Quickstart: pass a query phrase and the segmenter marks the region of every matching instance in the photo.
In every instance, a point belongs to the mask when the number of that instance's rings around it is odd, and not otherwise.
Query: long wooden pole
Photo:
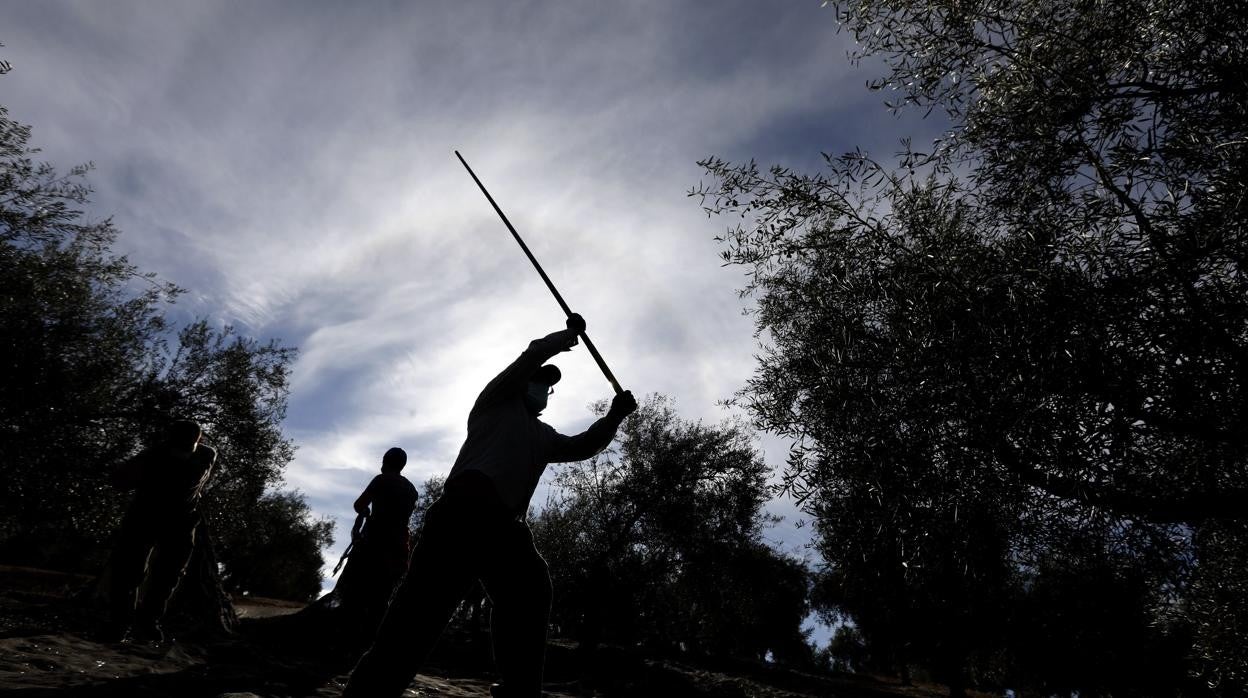
[[[455,154],[487,199],[539,274],[554,297],[566,315],[571,316],[572,311],[512,224],[460,153],[456,149]],[[594,345],[585,332],[581,331],[579,337],[617,394],[624,392]]]

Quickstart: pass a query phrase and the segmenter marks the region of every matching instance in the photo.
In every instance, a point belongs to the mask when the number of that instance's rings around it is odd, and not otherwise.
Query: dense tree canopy
[[[1243,203],[1248,182],[1248,18],[1234,3],[1145,0],[1117,3],[871,1],[833,4],[839,21],[858,39],[862,55],[882,59],[886,73],[874,86],[893,95],[893,107],[943,111],[952,128],[945,138],[889,164],[859,153],[827,158],[827,171],[811,174],[706,160],[712,183],[695,190],[710,211],[744,215],[725,237],[724,261],[747,266],[762,352],[756,373],[740,397],[760,426],[797,438],[785,482],[816,517],[831,607],[850,614],[878,662],[924,666],[957,686],[965,669],[982,684],[1027,681],[1056,688],[1110,691],[1183,683],[1179,666],[1228,692],[1248,679],[1243,607],[1232,600],[1242,583],[1248,489],[1248,241]],[[1061,675],[1061,656],[1102,657],[1110,646],[1131,658]],[[1102,614],[1073,611],[1086,597],[1115,603]]]
[[[800,628],[808,612],[808,572],[803,564],[765,545],[760,534],[771,520],[762,507],[771,495],[766,478],[768,470],[754,446],[749,431],[733,423],[712,426],[680,420],[668,399],[654,395],[623,423],[613,447],[587,462],[561,468],[552,495],[532,525],[540,548],[549,561],[557,593],[552,621],[589,646],[600,641],[760,660],[768,654],[788,662],[809,661],[810,649]]]
[[[195,418],[205,428],[205,441],[218,450],[218,465],[203,507],[216,539],[228,589],[306,599],[319,591],[319,550],[330,542],[331,523],[313,520],[301,495],[280,491],[283,470],[293,455],[293,445],[281,434],[293,351],[274,342],[264,344],[200,320],[173,333],[163,314],[165,304],[173,302],[181,291],[111,251],[119,233],[108,219],[92,221],[81,211],[87,202],[86,165],[60,175],[52,165],[36,161],[28,127],[11,120],[0,106],[0,372],[0,457],[7,486],[0,492],[0,552],[10,561],[94,572],[104,563],[112,534],[129,497],[108,485],[111,466],[153,440],[171,417]]]

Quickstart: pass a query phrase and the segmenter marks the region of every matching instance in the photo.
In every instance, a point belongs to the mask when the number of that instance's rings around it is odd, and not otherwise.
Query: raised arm
[[[577,335],[585,329],[585,322],[578,313],[568,317],[566,328],[530,342],[526,350],[487,385],[477,399],[474,410],[524,393],[530,378],[536,369],[558,353],[568,351],[577,344]]]
[[[600,452],[609,445],[620,425],[629,414],[636,410],[637,404],[630,390],[615,395],[607,414],[597,420],[582,433],[572,436],[557,434],[553,445],[551,462],[573,462],[587,459]]]

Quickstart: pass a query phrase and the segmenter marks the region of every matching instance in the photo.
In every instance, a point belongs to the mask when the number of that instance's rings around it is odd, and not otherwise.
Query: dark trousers
[[[399,535],[382,536],[375,531],[366,531],[364,537],[355,543],[334,591],[341,605],[345,622],[345,631],[354,636],[352,645],[363,649],[371,643],[393,593],[408,567],[409,547],[406,526]]]
[[[496,664],[509,695],[540,697],[547,627],[553,593],[547,565],[534,546],[527,524],[508,517],[491,484],[484,476],[470,471],[447,483],[444,495],[430,507],[420,539],[411,557],[407,576],[395,593],[371,649],[359,660],[343,696],[400,696],[412,680],[465,595],[479,579],[492,601],[491,633]]]
[[[127,627],[136,620],[141,623],[151,624],[163,617],[169,600],[186,567],[193,549],[198,517],[180,512],[170,515],[132,507],[123,520],[111,560],[110,602],[113,622],[120,627]],[[142,593],[136,602],[136,595],[141,589]]]

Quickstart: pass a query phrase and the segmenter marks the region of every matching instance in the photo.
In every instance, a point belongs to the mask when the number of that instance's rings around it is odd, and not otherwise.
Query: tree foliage
[[[224,567],[223,582],[226,588],[245,593],[285,599],[309,601],[320,595],[321,589],[322,550],[332,544],[333,523],[326,520],[313,520],[309,508],[301,494],[289,491],[265,492],[250,505],[255,510],[237,526],[227,529],[231,537],[221,536],[221,562]]]
[[[839,21],[859,41],[861,55],[882,59],[886,74],[872,85],[893,95],[892,107],[942,111],[952,130],[925,151],[908,147],[892,165],[860,152],[826,158],[827,170],[814,174],[705,160],[711,183],[694,189],[710,213],[738,213],[743,221],[723,236],[725,261],[751,270],[747,288],[763,347],[756,372],[739,398],[760,426],[798,439],[784,481],[814,515],[828,567],[826,597],[852,616],[873,656],[926,667],[957,686],[968,667],[980,682],[1011,681],[1039,669],[990,648],[1007,646],[1019,626],[1035,632],[1029,651],[1096,656],[1110,640],[1139,651],[1127,662],[1108,659],[1086,674],[1060,679],[1086,691],[1174,684],[1185,632],[1201,659],[1187,668],[1226,691],[1242,683],[1244,635],[1229,650],[1231,627],[1244,628],[1242,609],[1212,600],[1204,583],[1223,588],[1245,570],[1233,566],[1248,506],[1248,243],[1243,205],[1248,161],[1248,18],[1233,3],[1144,0],[1116,3],[1009,1],[988,4],[945,0],[833,3]],[[1191,606],[1235,613],[1236,621],[1197,620],[1190,629],[1170,611]],[[1065,613],[1083,597],[1106,601],[1105,614]]]
[[[162,311],[181,291],[111,251],[119,233],[108,219],[91,221],[82,210],[88,202],[87,164],[60,175],[52,165],[36,161],[38,151],[29,147],[30,128],[11,120],[0,106],[0,371],[0,458],[8,486],[0,494],[0,550],[9,561],[91,571],[102,565],[127,496],[109,487],[110,466],[154,440],[171,416],[192,418],[204,425],[206,442],[218,450],[218,466],[202,507],[218,541],[227,584],[232,590],[305,598],[319,590],[319,549],[328,544],[331,524],[312,520],[301,495],[280,491],[283,470],[293,455],[293,445],[281,433],[294,350],[273,342],[264,344],[200,320],[173,333]],[[289,564],[261,574],[255,570],[274,563],[279,549]]]
[[[445,476],[435,475],[426,479],[417,489],[418,495],[416,503],[409,520],[409,530],[414,540],[419,536],[424,524],[425,517],[430,506],[441,497],[445,489]]]
[[[87,222],[78,208],[89,193],[83,180],[88,166],[77,167],[62,177],[47,163],[36,163],[26,145],[31,129],[9,119],[0,107],[0,323],[0,350],[4,379],[0,386],[0,459],[8,475],[0,513],[0,533],[5,540],[34,550],[45,545],[50,558],[69,563],[81,552],[80,535],[98,543],[116,517],[118,507],[105,496],[107,473],[99,466],[128,454],[145,432],[137,417],[137,392],[149,373],[145,364],[166,325],[156,306],[177,294],[177,288],[140,274],[126,259],[107,254],[117,234],[110,221]],[[141,288],[136,295],[130,285],[135,280]]]
[[[623,424],[614,445],[594,459],[559,470],[551,497],[532,525],[536,539],[550,564],[556,592],[552,622],[577,636],[585,647],[605,642],[761,660],[769,651],[778,661],[808,662],[810,650],[800,626],[808,613],[808,573],[803,563],[771,549],[760,536],[771,520],[762,507],[771,494],[766,482],[767,470],[744,427],[730,423],[712,426],[680,420],[668,399],[653,395]]]

